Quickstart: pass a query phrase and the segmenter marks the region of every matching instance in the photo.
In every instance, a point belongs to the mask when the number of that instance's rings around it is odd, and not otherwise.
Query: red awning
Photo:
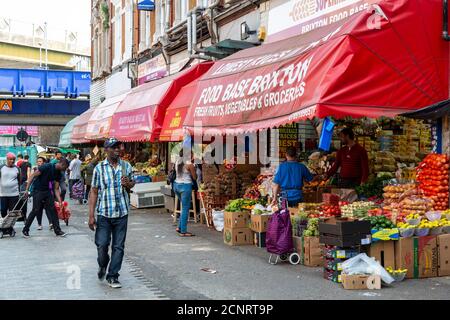
[[[90,141],[89,140],[85,138],[87,131],[88,122],[95,109],[96,108],[90,108],[79,116],[73,128],[71,140],[72,144],[80,144],[87,143]]]
[[[120,104],[125,98],[128,93],[125,93],[120,95],[109,98],[104,101],[97,107],[96,107],[88,121],[87,130],[85,137],[90,140],[100,140],[108,138],[112,119],[113,115],[116,111]]]
[[[184,121],[189,109],[192,102],[193,97],[197,89],[198,82],[197,80],[182,88],[174,100],[167,109],[163,125],[160,136],[160,141],[169,141],[174,142],[183,140],[183,125]]]
[[[123,141],[155,141],[159,136],[163,123],[166,110],[181,88],[203,75],[211,66],[212,62],[206,62],[194,66],[180,73],[139,86],[133,89],[120,104],[117,110],[113,116],[109,135]]]
[[[448,98],[448,43],[441,39],[441,18],[442,6],[440,0],[381,0],[378,13],[362,11],[339,25],[333,24],[304,35],[244,50],[217,62],[199,81],[198,87],[184,124],[192,133],[195,123],[202,122],[203,134],[238,134],[278,126],[308,118],[332,116],[338,118],[349,116],[356,117],[368,117],[393,116],[410,110],[414,110]]]

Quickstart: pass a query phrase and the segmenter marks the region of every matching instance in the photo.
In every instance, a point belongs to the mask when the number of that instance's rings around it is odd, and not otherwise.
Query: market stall
[[[342,283],[345,289],[380,289],[382,282],[388,284],[408,278],[420,278],[450,275],[450,268],[438,261],[448,259],[449,229],[448,211],[449,185],[449,160],[447,156],[438,154],[440,141],[433,122],[408,119],[397,115],[446,99],[448,95],[448,47],[444,41],[429,40],[432,34],[439,34],[439,24],[433,13],[439,12],[439,1],[412,1],[400,0],[392,7],[390,1],[380,1],[380,10],[360,12],[344,22],[328,26],[304,35],[242,51],[217,62],[199,81],[198,88],[183,125],[192,135],[196,129],[195,123],[201,121],[203,136],[236,135],[306,121],[318,121],[330,117],[333,127],[330,147],[304,155],[309,168],[316,175],[327,173],[336,157],[334,151],[340,147],[336,134],[343,127],[353,127],[358,143],[368,151],[370,176],[367,182],[352,190],[337,188],[333,178],[308,184],[304,188],[305,202],[294,208],[289,208],[293,229],[292,241],[303,265],[323,267],[325,279]],[[273,219],[273,208],[267,205],[270,199],[272,173],[260,175],[244,192],[238,193],[235,183],[240,177],[226,167],[231,163],[226,161],[223,168],[211,165],[203,170],[210,170],[211,178],[205,182],[205,189],[215,203],[210,209],[214,225],[223,227],[224,244],[233,245],[252,245],[264,248],[268,223]],[[373,14],[378,15],[380,25],[375,34],[366,24]],[[429,57],[435,57],[436,65],[429,64]]]

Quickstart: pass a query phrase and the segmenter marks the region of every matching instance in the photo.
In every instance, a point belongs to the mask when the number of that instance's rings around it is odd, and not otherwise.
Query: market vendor
[[[137,152],[136,156],[134,160],[135,163],[144,163],[148,161],[150,156],[149,157],[149,153],[142,149],[144,148],[140,147],[138,149],[137,147]]]
[[[297,161],[297,149],[291,145],[286,151],[286,161],[280,164],[273,180],[274,187],[273,188],[273,198],[272,205],[277,205],[278,195],[282,192],[287,198],[289,207],[297,206],[303,199],[302,193],[303,181],[312,181],[313,177],[307,167]]]
[[[363,146],[355,142],[355,138],[353,130],[350,128],[344,128],[340,133],[340,140],[345,146],[338,151],[336,156],[336,160],[331,168],[326,175],[328,179],[332,176],[337,173],[338,169],[340,168],[338,183],[339,188],[353,188],[367,182],[369,173],[368,158],[367,152]]]

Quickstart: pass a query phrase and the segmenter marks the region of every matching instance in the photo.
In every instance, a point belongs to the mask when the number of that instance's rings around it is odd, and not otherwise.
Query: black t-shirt
[[[20,164],[21,176],[21,181],[24,182],[27,180],[27,169],[32,167],[30,163],[28,162],[22,161],[21,166]]]
[[[48,191],[50,190],[49,186],[50,182],[54,182],[55,181],[59,182],[61,179],[61,171],[57,170],[55,164],[51,164],[47,163],[37,168],[42,173],[37,177],[35,179],[33,185],[33,189],[37,191]]]

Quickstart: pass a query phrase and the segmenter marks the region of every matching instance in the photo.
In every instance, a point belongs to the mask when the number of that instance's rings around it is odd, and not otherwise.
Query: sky
[[[68,30],[78,33],[78,43],[86,46],[90,46],[90,19],[91,11],[90,6],[91,0],[0,0],[0,17],[20,21],[15,24],[20,25],[23,30],[32,30],[33,28],[26,25],[34,23],[40,24],[44,22],[48,22],[48,38],[58,38],[62,35],[64,40],[64,30]]]

